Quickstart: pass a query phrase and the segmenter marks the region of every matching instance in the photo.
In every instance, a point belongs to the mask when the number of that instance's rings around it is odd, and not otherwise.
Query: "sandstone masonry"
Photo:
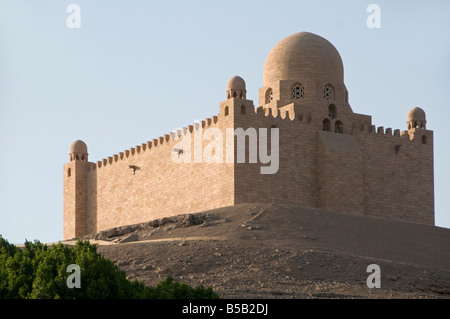
[[[88,161],[88,151],[85,142],[77,141],[71,145],[70,161],[64,165],[64,239],[69,239],[117,227],[140,223],[155,219],[245,203],[280,203],[327,209],[338,212],[367,215],[434,225],[433,132],[427,129],[425,113],[421,108],[414,108],[407,114],[407,130],[374,127],[370,116],[354,113],[348,102],[348,92],[344,83],[342,61],[338,52],[327,40],[311,33],[301,32],[281,40],[268,55],[264,68],[264,85],[259,91],[259,106],[255,108],[253,101],[246,99],[246,88],[244,80],[236,75],[228,83],[225,101],[221,102],[218,115],[108,157],[95,163]],[[220,163],[196,162],[194,158],[197,148],[214,152],[219,148],[211,149],[211,139],[198,139],[198,132],[205,132],[211,128],[217,129],[226,138],[228,129],[267,128],[269,144],[266,149],[271,150],[270,139],[271,129],[277,128],[279,133],[279,167],[275,174],[261,174],[260,168],[267,163],[249,163],[251,137],[246,138],[246,162],[241,164],[236,160],[238,137],[220,140],[224,149],[233,149],[233,161]],[[192,149],[179,149],[182,139],[191,139]],[[174,151],[181,161],[173,161]]]

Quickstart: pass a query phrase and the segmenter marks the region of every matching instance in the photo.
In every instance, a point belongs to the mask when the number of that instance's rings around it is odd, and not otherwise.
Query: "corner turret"
[[[227,85],[227,99],[229,99],[235,97],[242,99],[246,99],[246,86],[245,82],[242,78],[238,76],[233,76],[229,81]]]
[[[70,150],[70,161],[71,161],[79,160],[88,162],[88,155],[87,146],[83,141],[79,140],[78,140],[73,143],[72,144]]]
[[[87,176],[89,167],[88,156],[88,149],[86,143],[78,139],[77,141],[73,142],[70,148],[70,161],[64,165],[64,230],[63,237],[65,240],[79,237],[87,234],[87,192]]]
[[[418,107],[414,108],[408,112],[407,119],[408,130],[410,130],[414,128],[419,129],[426,129],[426,116],[424,110]]]

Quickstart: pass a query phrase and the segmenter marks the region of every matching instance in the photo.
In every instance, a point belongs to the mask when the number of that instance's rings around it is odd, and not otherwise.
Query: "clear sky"
[[[61,240],[63,232],[63,164],[69,161],[69,150],[72,142],[80,138],[87,143],[90,161],[94,162],[168,133],[175,129],[218,114],[220,101],[224,101],[227,81],[234,75],[242,76],[247,84],[247,96],[258,107],[258,89],[262,86],[264,61],[273,46],[282,39],[296,32],[305,31],[315,33],[329,40],[339,51],[344,63],[345,83],[349,92],[349,102],[354,112],[371,115],[374,125],[405,130],[407,112],[418,105],[427,113],[427,127],[434,131],[435,193],[436,225],[450,229],[450,197],[448,183],[450,179],[449,146],[450,105],[449,101],[450,41],[450,1],[366,1],[362,0],[334,1],[269,1],[231,0],[227,1],[61,0],[0,0],[0,233],[12,243],[23,243],[25,239],[49,242]],[[66,23],[68,4],[79,4],[81,29],[69,29]],[[381,28],[368,28],[366,22],[369,14],[366,9],[372,2],[381,8]]]

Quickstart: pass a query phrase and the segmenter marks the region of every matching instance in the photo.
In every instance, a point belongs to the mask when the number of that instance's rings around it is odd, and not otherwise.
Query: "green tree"
[[[0,298],[33,299],[51,299],[58,298],[66,299],[133,298],[162,298],[189,299],[218,298],[217,294],[213,292],[211,288],[200,286],[194,288],[181,282],[174,282],[170,276],[164,281],[160,282],[155,288],[146,286],[137,280],[132,281],[126,280],[126,274],[121,270],[110,260],[97,253],[97,247],[86,241],[78,240],[75,246],[64,246],[61,242],[50,247],[37,241],[33,243],[26,241],[22,250],[11,244],[0,235]],[[68,274],[67,267],[72,264],[77,264],[81,270],[81,288],[68,288],[67,283]]]

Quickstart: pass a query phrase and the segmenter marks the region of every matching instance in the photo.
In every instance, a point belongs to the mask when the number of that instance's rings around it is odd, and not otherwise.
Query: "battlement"
[[[212,127],[216,127],[221,118],[229,116],[231,105],[226,104],[224,112],[206,119],[176,130],[147,142],[136,146],[98,161],[90,164],[90,169],[95,170],[96,168],[100,169],[117,162],[133,158],[137,154],[141,154],[171,143],[172,142],[178,142],[180,138],[199,130],[200,128],[205,129]],[[300,125],[317,125],[309,119],[305,121],[303,116],[297,115],[294,103],[283,108],[272,108],[260,106],[256,108],[253,107],[253,112],[248,112],[244,104],[239,108],[234,108],[234,115],[255,117],[267,120],[280,120]],[[351,131],[345,132],[351,135],[369,135],[375,137],[392,137],[404,142],[419,140],[423,142],[422,136],[427,134],[430,131],[425,130],[420,134],[410,134],[405,130],[400,132],[400,129],[384,128],[383,126],[367,125],[362,125],[360,129],[356,129],[354,125]],[[234,97],[235,102],[239,102],[239,98]],[[239,103],[234,104],[239,105]]]
[[[200,122],[196,122],[192,125],[178,129],[169,133],[142,144],[123,151],[98,161],[96,163],[92,163],[90,168],[94,170],[97,168],[99,169],[120,161],[131,159],[137,154],[141,154],[158,148],[164,145],[168,145],[172,142],[178,142],[181,137],[191,134],[200,129],[200,125],[203,129],[207,129],[211,127],[215,127],[219,120],[219,116],[213,116]]]
[[[113,164],[124,160],[131,159],[137,154],[141,154],[158,148],[164,145],[168,145],[172,142],[178,142],[180,138],[193,133],[201,128],[206,129],[217,126],[221,118],[227,117],[229,115],[225,112],[217,114],[217,116],[213,116],[187,126],[176,130],[147,142],[136,146],[100,160],[95,163],[90,163],[90,170],[100,169]],[[271,109],[266,109],[261,106],[257,108],[253,108],[253,112],[248,112],[237,113],[242,115],[257,116],[267,119],[277,119],[286,120],[294,123],[296,118],[294,109],[285,110]]]

